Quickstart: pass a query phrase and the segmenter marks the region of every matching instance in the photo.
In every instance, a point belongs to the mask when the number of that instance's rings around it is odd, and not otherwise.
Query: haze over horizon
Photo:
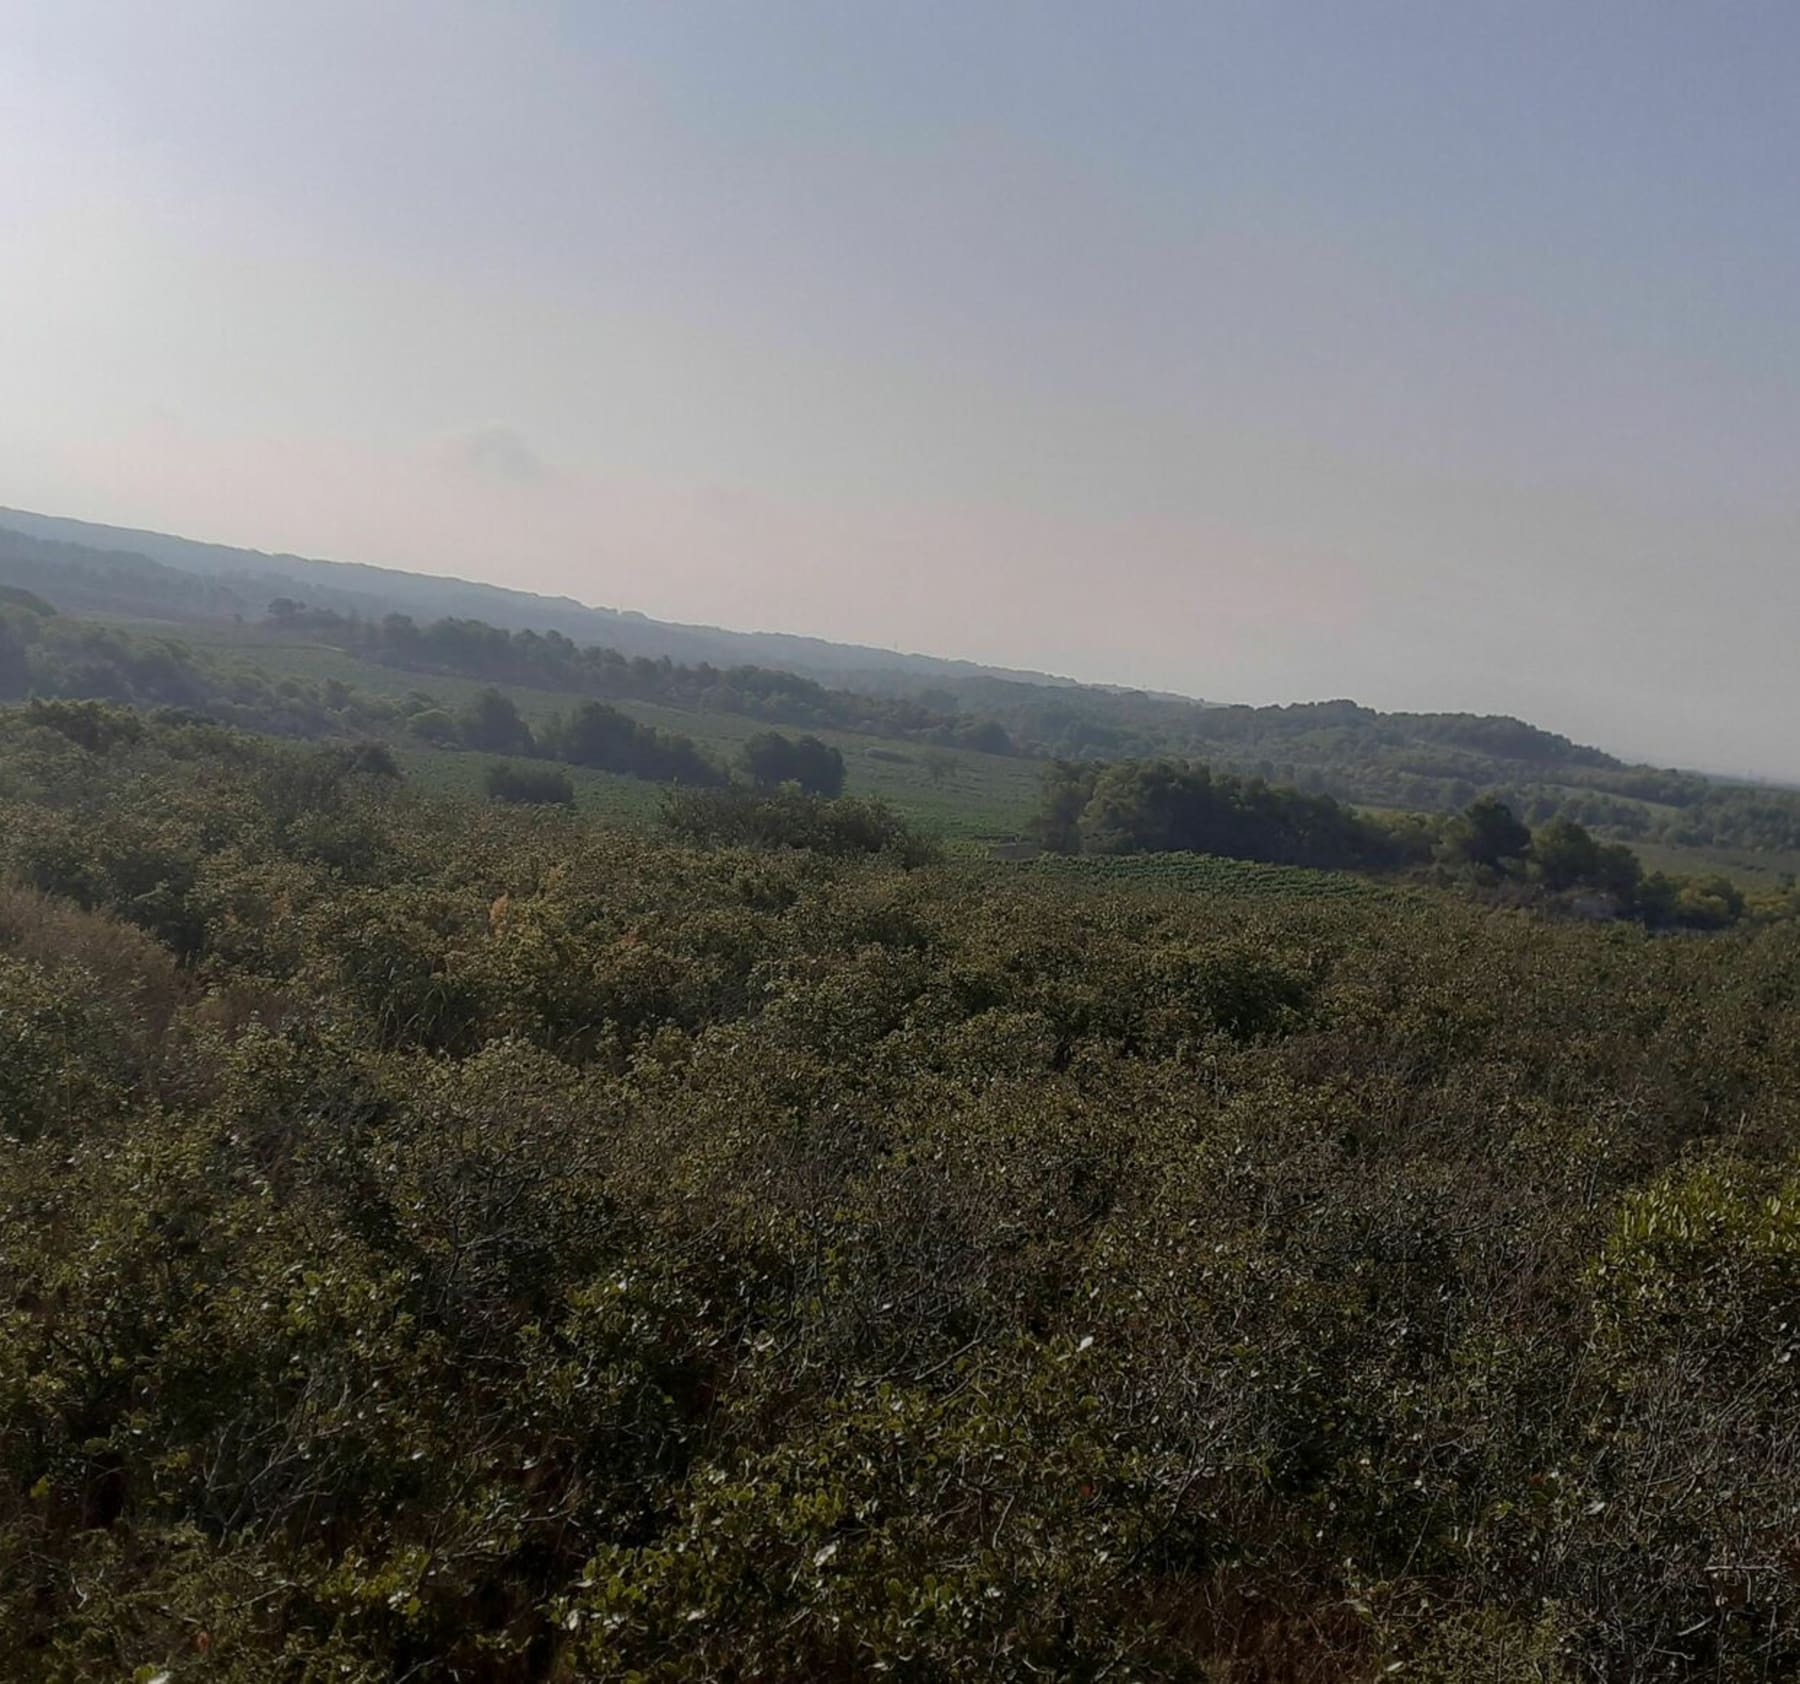
[[[1791,213],[1800,128],[1791,92],[1800,14],[1777,6],[1413,5],[580,7],[572,5],[116,3],[0,1],[11,52],[0,60],[1,504],[213,541],[483,579],[684,621],[796,632],[1228,699],[1270,703],[1347,695],[1379,708],[1509,712],[1631,757],[1799,779],[1800,530],[1800,232]]]

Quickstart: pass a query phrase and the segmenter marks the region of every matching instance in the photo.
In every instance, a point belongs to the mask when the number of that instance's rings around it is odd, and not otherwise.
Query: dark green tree
[[[1570,819],[1558,817],[1537,831],[1531,839],[1530,858],[1546,888],[1556,892],[1597,885],[1600,865],[1600,848],[1588,831]]]
[[[535,747],[531,731],[511,698],[496,688],[490,687],[481,691],[459,717],[458,723],[462,740],[466,747],[485,752],[531,755]]]
[[[1477,800],[1447,826],[1444,841],[1444,855],[1450,860],[1502,872],[1523,860],[1531,849],[1531,832],[1516,817],[1512,809],[1496,797],[1489,795]]]
[[[845,764],[841,753],[811,734],[793,740],[778,731],[758,733],[745,743],[742,763],[759,789],[773,789],[788,783],[796,784],[804,793],[833,797],[842,792],[845,780]]]

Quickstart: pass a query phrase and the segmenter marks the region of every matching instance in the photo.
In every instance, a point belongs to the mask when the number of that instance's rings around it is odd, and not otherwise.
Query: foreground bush
[[[1552,924],[1431,895],[1237,896],[900,859],[787,832],[778,846],[582,828],[560,813],[430,801],[348,764],[281,756],[199,725],[66,731],[0,715],[0,1405],[0,1669],[20,1678],[605,1679],[1776,1680],[1800,1669],[1800,1405],[1790,1376],[1800,1305],[1793,1124],[1800,1111],[1800,940],[1791,926],[1698,937]]]

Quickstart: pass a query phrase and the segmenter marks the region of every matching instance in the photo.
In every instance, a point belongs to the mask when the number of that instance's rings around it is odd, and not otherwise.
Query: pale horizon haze
[[[1380,708],[1508,712],[1638,759],[1800,780],[1800,9],[1782,3],[1132,3],[461,4],[459,0],[0,0],[0,504],[228,543],[475,578],[678,620],[796,632],[1259,704],[1347,696]]]

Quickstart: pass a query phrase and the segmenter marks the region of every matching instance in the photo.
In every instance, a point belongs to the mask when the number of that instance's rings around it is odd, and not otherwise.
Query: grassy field
[[[1631,845],[1648,871],[1661,871],[1677,876],[1698,876],[1723,875],[1747,889],[1776,888],[1785,874],[1800,877],[1800,851],[1755,851],[1730,848],[1690,847],[1652,842],[1636,842]]]
[[[611,823],[644,823],[655,817],[665,792],[663,786],[637,779],[576,767],[565,767],[576,793],[577,810],[589,819]],[[398,748],[395,754],[410,782],[432,793],[471,796],[484,794],[483,779],[498,756],[425,747]]]
[[[814,734],[843,752],[849,793],[887,800],[921,828],[951,841],[983,842],[1017,836],[1036,809],[1041,767],[1035,760],[954,750],[954,767],[934,778],[921,745],[820,728]],[[270,673],[341,682],[364,691],[398,698],[422,690],[456,710],[488,686],[479,680],[393,669],[317,642],[271,639],[249,628],[207,625],[182,628],[182,642],[240,659]],[[656,729],[687,735],[720,763],[734,763],[748,738],[771,725],[742,715],[685,710],[634,700],[612,704]],[[583,809],[625,819],[655,808],[661,791],[639,781],[574,770]],[[407,764],[424,783],[443,788],[476,789],[491,757],[422,749],[406,750]],[[588,699],[572,693],[506,687],[526,719],[535,725]]]

